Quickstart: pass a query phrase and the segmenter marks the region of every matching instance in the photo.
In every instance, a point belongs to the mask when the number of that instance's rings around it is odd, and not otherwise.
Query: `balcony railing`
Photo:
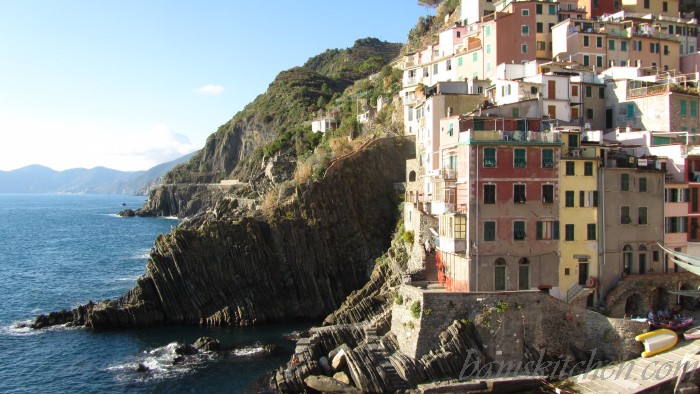
[[[418,78],[416,77],[410,77],[405,79],[403,85],[405,86],[409,86],[414,85],[418,83]]]
[[[446,168],[444,168],[439,170],[439,175],[438,173],[439,178],[447,180],[453,179],[457,179],[457,174],[456,169]]]
[[[508,141],[524,143],[530,142],[541,143],[561,143],[561,134],[557,132],[523,131],[509,131],[492,130],[488,131],[469,131],[460,133],[460,143],[465,139],[472,142],[481,141]],[[464,136],[461,134],[467,134]]]

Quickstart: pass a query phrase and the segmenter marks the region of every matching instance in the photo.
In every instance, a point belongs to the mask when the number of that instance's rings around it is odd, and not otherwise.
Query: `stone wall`
[[[628,359],[633,354],[638,356],[641,349],[633,337],[646,331],[646,325],[628,320],[615,319],[587,310],[570,306],[564,302],[539,291],[473,293],[453,293],[436,290],[426,290],[404,285],[398,290],[403,303],[394,305],[392,313],[392,329],[400,351],[410,357],[419,357],[431,351],[439,341],[440,335],[455,319],[473,325],[476,340],[480,343],[481,350],[486,357],[498,362],[518,361],[525,359],[525,353],[535,351],[552,356],[574,356],[574,349],[589,352],[595,351],[598,357],[610,360]],[[420,303],[420,315],[417,319],[411,315],[411,304]]]
[[[605,300],[605,308],[607,315],[615,317],[622,317],[626,315],[645,316],[649,310],[672,309],[676,302],[676,296],[667,292],[671,290],[695,290],[700,284],[700,277],[688,272],[679,273],[634,275],[627,276],[608,294]],[[680,301],[684,303],[683,296]]]

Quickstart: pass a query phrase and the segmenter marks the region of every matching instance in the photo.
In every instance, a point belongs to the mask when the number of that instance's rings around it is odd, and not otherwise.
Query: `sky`
[[[32,164],[41,164],[57,170],[102,166],[127,171],[144,170],[201,148],[209,135],[265,90],[279,72],[304,63],[307,59],[328,49],[350,47],[358,38],[373,37],[386,41],[403,43],[419,17],[430,12],[413,0],[305,0],[301,1],[273,0],[263,2],[232,0],[165,1],[153,0],[88,1],[84,0],[0,0],[0,170],[11,170]]]

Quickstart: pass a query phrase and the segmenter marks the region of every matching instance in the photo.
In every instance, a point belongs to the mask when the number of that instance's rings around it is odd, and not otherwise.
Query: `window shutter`
[[[536,223],[537,229],[536,236],[537,234],[537,240],[542,240],[543,238],[543,224],[541,221],[537,221]]]
[[[552,231],[552,237],[554,240],[558,240],[559,238],[559,231],[560,233],[559,225],[559,221],[554,221]]]

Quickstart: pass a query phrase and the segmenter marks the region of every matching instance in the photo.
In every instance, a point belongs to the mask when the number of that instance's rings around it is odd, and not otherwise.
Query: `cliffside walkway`
[[[565,392],[571,391],[581,393],[637,393],[646,391],[665,384],[673,384],[684,369],[683,365],[687,362],[686,374],[694,374],[700,370],[700,340],[688,341],[681,340],[679,345],[669,351],[647,358],[639,358],[600,368],[594,369],[589,372],[569,378],[561,384],[555,384]]]

